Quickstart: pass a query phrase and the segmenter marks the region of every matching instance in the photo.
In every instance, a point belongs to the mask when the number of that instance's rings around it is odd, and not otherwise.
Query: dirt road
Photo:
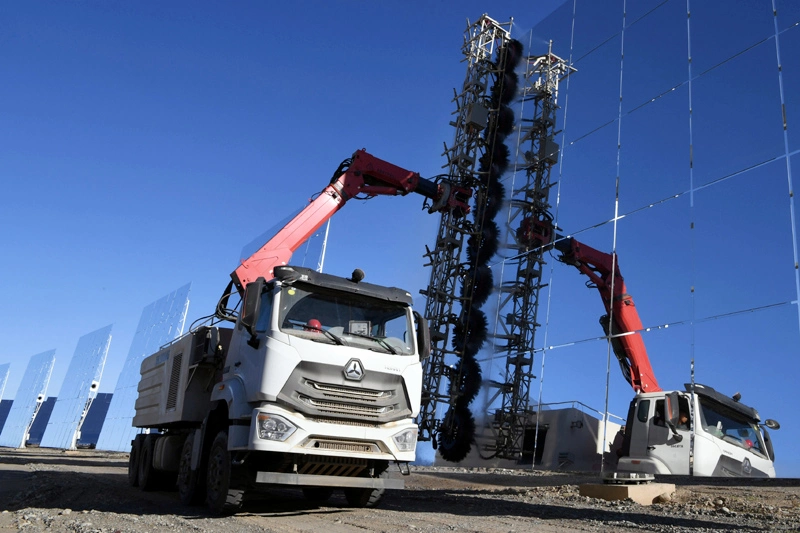
[[[235,516],[217,518],[201,508],[182,507],[175,492],[143,492],[127,485],[127,455],[89,451],[67,452],[43,449],[14,450],[0,449],[0,532],[69,531],[74,533],[169,531],[230,532],[268,531],[273,532],[318,532],[335,533],[375,531],[439,532],[624,531],[694,532],[699,531],[800,531],[800,480],[758,480],[735,484],[729,480],[659,479],[677,484],[678,489],[670,501],[645,507],[629,501],[612,502],[579,496],[578,484],[598,481],[595,475],[451,468],[446,469],[416,468],[406,480],[406,490],[389,492],[378,509],[350,509],[342,495],[336,494],[323,507],[308,503],[299,490],[270,491]]]

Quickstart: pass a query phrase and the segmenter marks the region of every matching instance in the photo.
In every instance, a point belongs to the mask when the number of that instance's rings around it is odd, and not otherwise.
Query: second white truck
[[[687,383],[684,391],[665,391],[659,386],[640,332],[644,329],[632,298],[621,275],[616,254],[603,253],[570,237],[554,242],[554,247],[562,254],[559,260],[575,267],[590,279],[589,286],[598,289],[607,314],[599,319],[606,335],[610,335],[613,351],[619,362],[622,374],[637,394],[630,404],[618,466],[618,472],[733,477],[775,477],[774,451],[768,429],[777,429],[781,426],[770,418],[763,422],[755,409],[740,402],[740,395],[726,396],[707,386]]]

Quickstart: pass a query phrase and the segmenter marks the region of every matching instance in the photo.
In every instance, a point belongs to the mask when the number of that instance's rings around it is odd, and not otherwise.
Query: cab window
[[[266,333],[269,329],[272,315],[273,295],[272,290],[267,290],[261,295],[260,312],[256,325],[256,332],[261,333]]]
[[[657,400],[655,405],[654,424],[655,425],[663,427],[666,427],[665,418],[665,402],[662,398],[662,400]]]
[[[645,423],[648,421],[649,417],[650,400],[643,400],[639,402],[637,414],[637,419],[641,422]]]
[[[408,306],[398,302],[387,301],[358,294],[333,290],[312,285],[298,283],[281,288],[279,322],[281,330],[289,335],[322,343],[342,345],[394,355],[415,355],[409,310]]]

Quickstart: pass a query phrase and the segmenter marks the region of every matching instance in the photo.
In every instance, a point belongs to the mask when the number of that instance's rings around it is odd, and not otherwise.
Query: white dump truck
[[[428,335],[424,320],[412,310],[409,292],[315,272],[305,268],[285,266],[275,268],[275,278],[268,283],[262,278],[247,285],[242,315],[234,328],[200,326],[143,360],[133,425],[151,430],[138,435],[131,446],[129,481],[147,491],[177,483],[181,500],[187,504],[205,502],[215,511],[236,510],[246,493],[264,485],[290,485],[302,488],[308,499],[324,500],[337,488],[342,488],[349,504],[363,507],[376,504],[386,488],[403,488],[403,480],[389,477],[391,465],[404,474],[414,459],[418,429],[413,419],[419,412],[422,376],[421,359],[427,355]]]

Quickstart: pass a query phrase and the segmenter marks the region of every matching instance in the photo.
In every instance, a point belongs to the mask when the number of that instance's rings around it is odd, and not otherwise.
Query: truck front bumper
[[[415,460],[415,454],[417,426],[410,418],[381,425],[349,420],[311,420],[275,405],[268,405],[253,410],[248,432],[246,445],[241,448],[258,451],[275,452],[382,460],[402,462],[411,462]],[[259,430],[259,415],[272,416],[276,415],[295,428],[281,440],[272,440],[261,437]],[[413,442],[405,444],[406,449],[401,449],[394,437],[412,432]]]
[[[343,477],[323,475],[300,474],[292,473],[280,473],[264,472],[258,471],[256,478],[257,483],[303,486],[327,486],[341,488],[404,489],[404,480],[400,479],[384,478],[373,478]]]

